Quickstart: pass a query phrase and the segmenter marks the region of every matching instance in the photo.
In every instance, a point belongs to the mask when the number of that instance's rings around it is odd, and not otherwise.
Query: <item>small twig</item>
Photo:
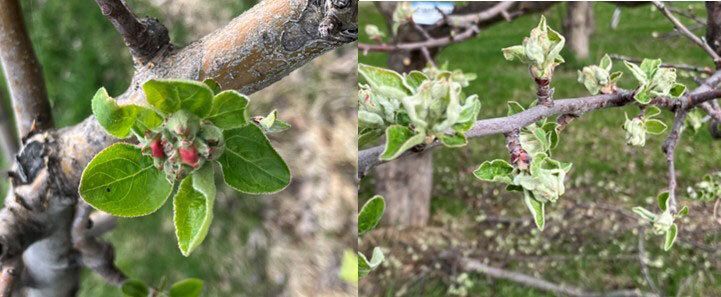
[[[430,52],[427,47],[421,47],[420,50],[427,62],[431,64],[433,68],[437,67],[435,62]],[[426,40],[430,40],[434,38],[422,27],[415,22],[411,20],[411,22],[415,30],[422,34]]]
[[[448,21],[446,22],[452,26],[459,27],[465,27],[471,24],[477,25],[482,22],[493,18],[499,15],[503,16],[506,20],[510,20],[510,16],[507,11],[509,9],[516,3],[513,1],[502,1],[493,6],[486,10],[482,11],[478,13],[463,15],[454,15],[448,16]]]
[[[660,291],[651,277],[649,272],[648,265],[647,266],[648,260],[647,253],[645,247],[645,228],[639,228],[638,243],[638,251],[639,249],[638,258],[642,274],[651,290],[655,292],[659,295],[661,295],[661,291]]]
[[[677,69],[703,73],[710,75],[715,71],[708,67],[697,66],[686,64],[662,63],[659,67],[670,68],[675,68]],[[641,63],[642,59],[622,55],[614,54],[609,54],[609,57],[615,60],[626,61],[634,63]]]
[[[523,170],[527,169],[531,161],[531,159],[527,152],[522,148],[519,136],[520,136],[520,129],[515,129],[509,132],[504,133],[506,140],[506,145],[510,155],[511,164],[512,164],[517,168]]]
[[[83,201],[78,201],[75,217],[72,228],[72,234],[73,246],[80,254],[81,261],[83,265],[91,269],[100,275],[110,284],[116,286],[120,286],[128,277],[114,264],[115,256],[114,250],[111,244],[88,234],[93,226],[90,216],[93,208]]]
[[[693,13],[693,11],[685,11],[681,9],[678,9],[674,7],[670,6],[666,7],[673,13],[677,14],[692,20],[693,21],[698,25],[703,26],[707,26],[706,21],[702,18]]]
[[[107,17],[123,38],[126,45],[130,50],[131,54],[135,60],[141,64],[149,62],[160,50],[166,47],[170,42],[167,29],[157,20],[149,18],[138,19],[123,0],[94,0],[100,8],[103,15]]]
[[[665,154],[668,167],[668,176],[669,208],[672,214],[677,214],[676,186],[677,187],[675,167],[675,150],[681,135],[687,113],[686,108],[680,108],[676,110],[673,126],[667,138],[663,144],[662,148]]]
[[[705,42],[688,29],[684,24],[680,22],[666,6],[663,2],[657,1],[653,1],[653,4],[673,23],[677,30],[678,30],[685,36],[698,45],[711,56],[717,68],[721,68],[721,57]]]
[[[429,40],[418,42],[395,44],[381,44],[379,45],[358,43],[358,49],[364,52],[391,52],[399,50],[418,50],[422,48],[434,48],[441,47],[467,40],[474,37],[479,32],[479,28],[476,26],[472,26],[467,28],[462,32],[454,36],[449,36],[438,38],[434,38]]]
[[[534,78],[537,88],[537,99],[539,104],[544,106],[549,107],[553,106],[553,102],[552,97],[554,89],[550,87],[550,82],[551,82],[550,78]]]

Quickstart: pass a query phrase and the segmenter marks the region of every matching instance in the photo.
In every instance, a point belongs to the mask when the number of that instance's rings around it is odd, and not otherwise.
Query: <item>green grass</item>
[[[575,164],[567,181],[568,193],[561,198],[584,202],[604,202],[629,209],[637,204],[652,207],[649,197],[666,188],[666,167],[660,147],[665,135],[651,136],[644,149],[625,146],[623,129],[624,111],[633,116],[639,111],[635,106],[590,112],[570,124],[561,135],[561,143],[554,153],[557,159]],[[712,66],[711,61],[702,50],[682,37],[662,40],[652,37],[654,32],[663,33],[672,31],[672,25],[649,5],[636,8],[623,8],[620,25],[614,30],[609,27],[614,5],[598,2],[594,6],[596,29],[591,41],[591,59],[578,61],[566,50],[562,53],[567,62],[557,68],[552,85],[555,89],[554,99],[589,95],[578,81],[576,71],[589,64],[597,64],[603,54],[612,53],[644,58],[660,58],[665,62]],[[516,100],[527,106],[535,99],[535,88],[526,66],[502,59],[501,48],[518,44],[538,22],[539,14],[521,17],[509,23],[500,23],[484,29],[473,39],[446,47],[437,57],[438,64],[448,62],[450,68],[478,74],[478,78],[464,91],[468,94],[479,94],[483,105],[479,118],[504,117],[506,100]],[[467,147],[460,149],[439,149],[434,152],[434,180],[432,210],[434,217],[446,213],[456,217],[475,217],[480,213],[493,212],[469,204],[479,201],[498,204],[507,216],[528,216],[517,194],[509,194],[493,184],[478,182],[470,174],[482,161],[507,157],[502,134],[478,139],[472,139]],[[622,284],[648,289],[640,277],[637,262],[622,263],[632,268],[610,263],[567,261],[560,266],[543,271],[543,276],[592,289],[608,289],[607,278],[620,279]],[[721,169],[721,141],[713,141],[705,127],[698,134],[684,133],[676,158],[680,195],[706,173]],[[665,282],[662,287],[670,294],[674,294],[685,277],[703,270],[703,261],[685,262],[677,259],[699,257],[692,249],[677,246],[669,253],[660,253],[654,245],[653,255],[667,264],[652,271]],[[476,284],[471,291],[473,296],[546,296],[537,291],[506,282],[489,282],[483,277],[476,276]],[[372,5],[361,6],[360,21],[361,29],[371,22],[384,29],[383,20]],[[544,13],[551,27],[561,32],[565,5],[559,4]],[[373,53],[359,57],[361,63],[386,66],[386,54]],[[624,77],[619,84],[621,88],[633,88],[635,81],[622,64],[614,60],[614,70],[624,70]],[[589,251],[614,252],[610,243],[595,244],[587,238]],[[618,239],[622,246],[635,246],[636,235],[622,233]],[[699,292],[719,292],[719,274],[713,273],[708,282],[715,284]],[[360,196],[371,196],[373,182],[370,178],[362,184]],[[563,204],[548,206],[546,212],[559,216],[564,212]],[[551,251],[564,251],[564,243],[551,242]],[[708,209],[712,205],[694,204],[692,211],[702,216],[700,207]],[[696,3],[692,7],[705,19],[703,4]],[[558,217],[552,217],[547,223],[547,227],[561,224]],[[696,85],[686,77],[682,81],[692,90]],[[671,124],[672,114],[665,112],[663,118],[667,124]],[[446,227],[446,223],[434,219],[431,224]],[[648,245],[660,243],[661,238],[655,237]],[[520,270],[529,269],[522,263],[515,263]],[[360,42],[369,42],[362,33]],[[469,234],[469,240],[475,238],[477,234]],[[425,296],[442,296],[444,292]],[[710,235],[712,242],[717,240],[717,236]],[[489,191],[500,193],[489,196]],[[685,232],[682,223],[680,232]]]

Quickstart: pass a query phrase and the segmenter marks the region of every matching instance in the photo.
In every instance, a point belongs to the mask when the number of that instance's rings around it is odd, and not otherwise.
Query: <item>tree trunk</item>
[[[568,2],[567,14],[564,23],[564,29],[567,39],[567,43],[570,49],[578,59],[585,59],[589,57],[589,45],[590,37],[593,33],[594,29],[594,22],[592,6],[592,2],[581,1],[577,2]]]
[[[705,2],[707,13],[707,25],[706,40],[707,42],[715,52],[721,55],[721,2],[713,1]],[[721,139],[721,122],[715,121],[712,120],[709,124],[709,128],[712,136],[716,139]],[[717,110],[717,102],[711,102],[715,104],[711,106]]]

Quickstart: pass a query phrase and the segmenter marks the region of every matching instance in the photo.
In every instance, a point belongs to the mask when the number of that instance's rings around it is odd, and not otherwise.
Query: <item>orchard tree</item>
[[[469,139],[498,134],[505,136],[509,159],[484,160],[472,174],[480,181],[505,184],[507,191],[517,192],[537,229],[542,232],[547,225],[545,215],[565,193],[565,179],[573,165],[554,153],[554,149],[563,138],[561,132],[575,119],[589,112],[632,105],[638,107],[638,112],[629,116],[618,127],[623,130],[628,145],[645,146],[647,138],[669,131],[661,148],[666,156],[667,181],[660,185],[656,204],[636,206],[632,209],[658,237],[664,251],[672,248],[680,230],[676,219],[689,214],[689,209],[679,201],[676,179],[675,154],[684,127],[699,129],[703,112],[708,116],[712,133],[716,132],[721,115],[716,99],[721,97],[721,74],[719,62],[719,22],[710,18],[718,15],[721,5],[714,3],[706,3],[709,19],[706,40],[700,38],[687,29],[663,2],[653,2],[657,9],[686,37],[705,51],[716,69],[694,89],[677,82],[676,65],[663,64],[661,60],[649,57],[637,62],[623,61],[626,71],[611,72],[613,60],[606,54],[598,63],[578,69],[578,82],[586,88],[589,95],[575,98],[553,99],[554,89],[553,83],[554,69],[565,61],[561,53],[567,38],[547,25],[544,16],[520,43],[497,51],[510,63],[524,63],[529,69],[529,82],[536,86],[536,98],[532,104],[507,101],[508,114],[504,117],[477,119],[483,99],[481,95],[467,94],[462,90],[474,82],[475,75],[436,66],[429,55],[425,55],[428,65],[424,69],[401,72],[359,64],[359,129],[361,144],[383,140],[384,144],[359,151],[358,177],[362,178],[378,165],[425,153],[435,147],[461,147],[469,145]],[[417,51],[428,54],[430,48],[470,39],[479,31],[479,23],[498,17],[513,15],[511,2],[499,2],[482,13],[463,16],[447,15],[439,23],[451,24],[454,33],[446,37],[427,36],[423,41],[386,43],[377,29],[370,26],[366,31],[376,43],[358,45],[362,51]],[[657,296],[636,290],[596,293],[573,287],[554,284],[539,278],[490,266],[471,258],[460,256],[457,263],[465,270],[480,272],[492,277],[509,280],[556,294],[575,296]],[[691,198],[718,201],[720,191],[718,174],[709,174],[697,187]],[[622,87],[616,83],[623,74],[633,77],[636,83]],[[665,123],[657,118],[662,111],[674,114],[673,122]],[[412,22],[411,17],[397,17],[395,21]],[[403,12],[396,8],[396,15],[410,15]],[[386,197],[390,208],[393,204],[392,197]],[[409,181],[410,185],[416,186],[419,181]],[[651,280],[649,286],[655,288]]]
[[[113,246],[98,237],[111,229],[113,217],[93,214],[93,206],[119,216],[137,216],[151,213],[171,197],[183,213],[175,213],[180,252],[188,254],[201,243],[211,219],[215,193],[211,163],[228,161],[224,170],[263,168],[271,172],[263,182],[256,182],[246,175],[225,172],[224,179],[232,187],[248,193],[268,193],[282,189],[289,181],[290,175],[284,163],[271,147],[263,134],[283,128],[283,123],[275,120],[275,116],[249,118],[246,108],[249,95],[268,86],[318,56],[357,38],[357,0],[329,0],[263,1],[222,28],[183,48],[172,45],[166,28],[155,18],[137,18],[123,0],[95,0],[99,8],[121,35],[134,60],[135,70],[130,87],[114,99],[102,89],[87,104],[92,104],[94,115],[76,125],[59,129],[54,126],[43,78],[24,25],[18,0],[1,0],[0,5],[0,57],[10,93],[20,142],[10,174],[10,187],[0,214],[0,296],[74,296],[78,290],[81,267],[86,267],[102,276],[108,283],[118,286],[126,282],[127,276],[115,266]],[[271,157],[270,165],[260,160],[244,160],[254,152],[242,151],[249,136],[257,146],[254,150]],[[143,187],[148,201],[121,202],[119,197],[132,197],[140,194],[134,184]],[[192,279],[180,285],[197,288]],[[132,135],[135,140],[122,141]],[[131,282],[129,289],[138,288]]]

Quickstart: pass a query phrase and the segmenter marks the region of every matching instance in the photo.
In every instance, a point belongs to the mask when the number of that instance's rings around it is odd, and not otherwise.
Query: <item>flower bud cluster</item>
[[[146,131],[145,135],[140,144],[143,154],[152,157],[157,168],[164,171],[168,180],[173,181],[181,180],[195,170],[201,167],[209,160],[218,160],[224,149],[224,142],[222,130],[208,122],[202,121],[196,116],[188,112],[181,110],[169,116],[161,126],[156,129]]]

